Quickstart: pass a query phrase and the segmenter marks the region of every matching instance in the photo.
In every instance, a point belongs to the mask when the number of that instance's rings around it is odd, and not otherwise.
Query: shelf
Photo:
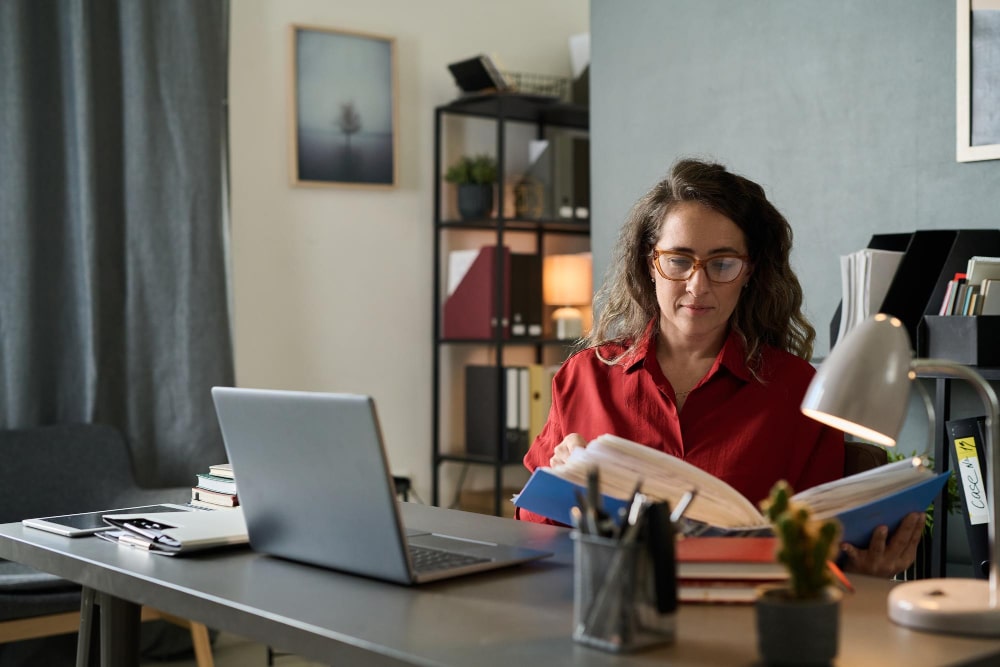
[[[564,103],[555,98],[545,96],[508,93],[473,94],[437,108],[448,113],[493,118],[551,125],[586,130],[589,126],[589,109],[584,106]]]
[[[967,367],[979,374],[986,380],[1000,380],[1000,367],[989,367],[969,366]],[[921,371],[916,373],[916,377],[920,378],[939,379],[955,379],[960,380],[962,379],[951,374],[939,372]]]
[[[576,339],[562,339],[527,337],[520,338],[486,339],[479,338],[472,339],[438,338],[436,342],[440,344],[469,345],[489,345],[516,346],[545,346],[549,347],[562,346],[569,348],[576,344]]]
[[[465,463],[487,465],[501,465],[518,466],[522,465],[522,461],[506,461],[494,457],[460,454],[438,454],[437,457],[438,462],[446,462]]]
[[[500,367],[516,358],[520,365],[550,366],[554,358],[564,359],[575,350],[576,340],[556,339],[548,336],[506,337],[497,326],[485,327],[490,318],[495,321],[505,317],[500,306],[507,292],[497,286],[512,285],[512,274],[525,284],[537,282],[541,292],[541,261],[526,260],[523,256],[579,252],[589,249],[590,218],[556,218],[558,210],[544,209],[546,218],[523,218],[510,214],[517,210],[508,206],[506,179],[507,131],[518,123],[533,124],[537,140],[549,136],[576,142],[589,126],[589,113],[586,107],[561,103],[558,99],[543,96],[505,93],[466,96],[435,109],[434,173],[441,177],[446,115],[488,119],[495,124],[466,123],[484,135],[495,128],[495,155],[499,160],[497,217],[458,220],[454,213],[445,213],[444,197],[455,194],[441,182],[434,194],[434,316],[432,366],[432,504],[438,505],[441,491],[441,468],[449,463],[489,467],[492,478],[492,511],[500,516],[507,493],[504,478],[523,463],[504,456],[508,436],[506,408],[508,373],[492,372],[474,388],[482,394],[473,404],[461,405],[462,388],[453,386],[468,365]],[[462,301],[463,309],[473,309],[480,327],[448,330],[462,335],[487,334],[478,338],[443,337],[445,305],[444,282],[450,248],[468,246],[495,247],[497,254],[476,255],[491,260],[488,271],[479,267],[477,279],[489,273],[490,279],[474,280],[486,290]],[[565,177],[586,175],[573,169],[585,166],[584,161],[561,164],[551,157],[554,181],[557,166]],[[516,307],[547,314],[539,292],[537,299],[521,298]],[[518,402],[518,452],[522,449],[521,431],[525,431],[522,396]],[[463,407],[469,420],[483,418],[483,423],[472,422],[473,432],[461,433]],[[511,263],[495,261],[503,247],[510,248]],[[536,410],[526,436],[537,430],[539,414]],[[519,391],[524,381],[519,372],[512,386]],[[476,445],[470,453],[464,445],[469,438]],[[586,205],[586,191],[581,184],[581,205]],[[525,128],[517,127],[514,135],[523,139]],[[458,479],[459,491],[465,480],[465,468]],[[496,431],[496,442],[488,435]],[[475,364],[465,357],[476,358]]]
[[[438,221],[438,226],[442,229],[469,230],[482,230],[495,231],[502,228],[506,231],[539,231],[555,233],[590,235],[590,218],[569,220],[565,219],[508,219],[501,221],[495,218],[479,220],[454,220]]]

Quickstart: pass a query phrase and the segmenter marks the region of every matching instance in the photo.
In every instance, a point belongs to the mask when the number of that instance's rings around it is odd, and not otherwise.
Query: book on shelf
[[[966,267],[966,275],[969,283],[975,285],[980,285],[984,279],[1000,279],[1000,257],[975,255],[969,258]]]
[[[583,448],[575,450],[565,464],[551,468],[538,468],[514,500],[516,506],[565,524],[570,525],[570,508],[577,504],[576,496],[586,488],[587,473],[595,465],[599,471],[601,492],[605,509],[613,518],[626,506],[640,480],[643,492],[655,500],[664,500],[674,507],[687,491],[697,488],[697,494],[681,521],[680,531],[689,535],[768,535],[772,533],[766,519],[754,504],[724,481],[676,457],[625,439],[606,434],[598,437]],[[818,518],[836,517],[843,527],[843,540],[865,549],[876,526],[886,525],[893,531],[908,513],[925,511],[945,484],[950,473],[935,474],[924,459],[914,457],[866,471],[798,492],[792,498],[809,504]]]
[[[198,473],[196,487],[225,494],[237,494],[236,484],[235,479],[204,473]]]
[[[957,300],[960,287],[966,283],[966,274],[962,273],[956,273],[952,279],[948,281],[945,293],[939,311],[939,316],[947,316],[955,314],[955,304]]]
[[[945,424],[952,464],[959,482],[958,487],[974,575],[978,578],[989,578],[989,508],[987,502],[987,461],[985,444],[985,416],[948,420]]]
[[[235,494],[221,493],[197,487],[192,487],[191,504],[200,507],[212,509],[216,509],[224,507],[234,507],[239,505],[238,496]]]

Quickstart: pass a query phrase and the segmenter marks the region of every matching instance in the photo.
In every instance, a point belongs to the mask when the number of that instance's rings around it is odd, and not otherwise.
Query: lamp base
[[[990,608],[990,586],[988,581],[964,578],[914,580],[892,588],[888,598],[888,616],[895,623],[915,629],[948,634],[1000,637],[1000,608]]]
[[[571,339],[580,339],[583,335],[583,330],[582,315],[579,309],[571,307],[564,307],[556,309],[552,316],[555,326],[555,337],[560,340]]]

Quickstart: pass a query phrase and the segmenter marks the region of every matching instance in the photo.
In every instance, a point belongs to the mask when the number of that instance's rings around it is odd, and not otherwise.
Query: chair
[[[844,476],[866,471],[888,463],[888,455],[885,449],[874,444],[857,441],[845,441]]]
[[[170,502],[187,502],[191,488],[141,489],[134,480],[128,449],[122,436],[114,427],[98,424],[75,424],[37,427],[32,429],[0,431],[0,523],[19,521],[24,518]],[[81,626],[81,586],[13,562],[0,560],[0,644],[22,640],[77,632]],[[197,663],[201,667],[212,667],[213,661],[207,628],[203,624],[178,618],[148,607],[142,607],[142,620],[164,620],[190,629]],[[91,595],[84,612],[93,608]]]

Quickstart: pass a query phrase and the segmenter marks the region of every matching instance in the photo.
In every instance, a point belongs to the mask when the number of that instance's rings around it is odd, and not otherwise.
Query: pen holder
[[[659,611],[652,561],[647,544],[641,540],[625,543],[619,540],[574,532],[574,626],[573,639],[577,642],[612,652],[625,652],[659,644],[672,643],[675,631],[675,614],[673,609],[665,613]]]

